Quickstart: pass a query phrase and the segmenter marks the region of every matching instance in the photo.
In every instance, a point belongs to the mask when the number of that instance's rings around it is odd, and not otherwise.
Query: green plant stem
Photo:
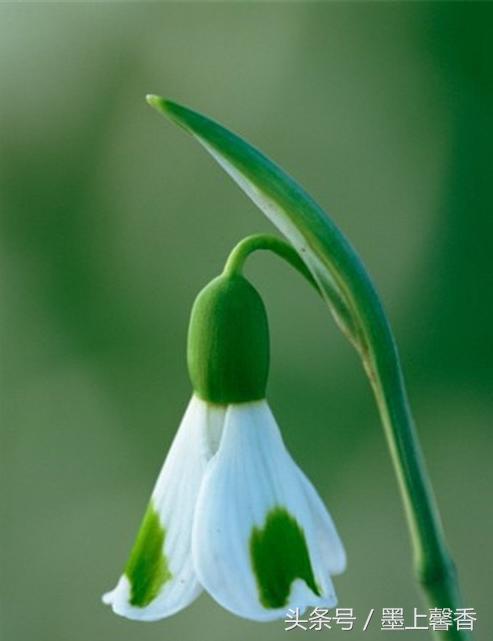
[[[278,237],[268,234],[253,234],[241,240],[233,249],[230,253],[227,260],[223,271],[225,274],[240,273],[248,256],[255,251],[262,250],[270,251],[274,253],[285,260],[295,269],[319,292],[318,286],[310,272],[293,247]]]
[[[463,606],[456,569],[446,543],[440,516],[425,464],[419,440],[410,411],[396,347],[389,325],[382,312],[379,340],[386,348],[383,355],[376,361],[370,356],[364,362],[375,396],[397,478],[409,527],[414,554],[415,573],[430,607],[449,608],[454,610]],[[445,632],[435,632],[434,636],[439,639],[464,640],[473,638],[467,631],[457,631],[455,627]]]

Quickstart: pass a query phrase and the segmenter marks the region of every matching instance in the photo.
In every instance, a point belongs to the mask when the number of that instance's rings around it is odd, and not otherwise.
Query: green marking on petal
[[[277,507],[269,512],[263,528],[253,528],[250,540],[250,549],[251,559],[256,578],[261,604],[267,608],[281,608],[287,604],[292,583],[297,578],[304,580],[307,585],[316,595],[320,597],[320,591],[316,584],[310,560],[304,533],[297,521],[283,508]]]
[[[163,552],[163,546],[165,538],[165,530],[161,524],[157,513],[150,501],[139,532],[128,562],[125,569],[125,573],[131,583],[131,591],[130,604],[137,607],[145,607],[156,597],[164,583],[171,579],[172,575]]]

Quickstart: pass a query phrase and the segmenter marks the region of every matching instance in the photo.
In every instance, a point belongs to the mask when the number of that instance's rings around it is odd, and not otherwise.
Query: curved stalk
[[[307,280],[318,292],[318,286],[305,264],[300,258],[292,246],[276,236],[268,234],[253,234],[239,241],[230,253],[226,262],[223,272],[227,274],[240,273],[248,256],[255,251],[262,250],[270,251],[282,258],[307,279]]]
[[[409,407],[397,349],[389,323],[372,282],[361,260],[347,239],[317,203],[288,175],[259,151],[214,121],[175,103],[152,96],[147,98],[151,105],[194,136],[273,223],[285,234],[326,301],[341,329],[359,353],[374,393],[401,494],[414,552],[415,572],[431,607],[456,609],[462,606],[457,574],[447,546],[436,502]],[[464,641],[471,638],[469,632],[453,628],[446,631],[433,633],[440,639],[450,641]],[[236,258],[243,256],[246,249],[237,247]],[[299,262],[287,259],[300,272]],[[293,255],[288,251],[284,257]]]

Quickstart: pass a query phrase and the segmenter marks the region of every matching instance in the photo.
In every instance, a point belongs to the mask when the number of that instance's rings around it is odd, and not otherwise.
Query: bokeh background
[[[270,641],[303,635],[381,639],[378,621],[366,632],[284,632],[284,623],[258,624],[235,618],[204,596],[182,613],[155,624],[128,622],[100,604],[100,594],[114,584],[126,560],[156,476],[190,394],[184,355],[188,313],[197,291],[220,270],[231,246],[247,233],[272,230],[268,222],[190,138],[158,116],[143,101],[147,92],[165,95],[211,115],[255,143],[291,172],[333,216],[363,257],[382,294],[398,340],[412,404],[452,550],[459,567],[468,606],[478,610],[477,640],[491,635],[493,378],[492,185],[492,7],[491,3],[243,4],[146,4],[5,4],[0,7],[0,195],[2,258],[0,520],[0,637],[8,641],[248,640]],[[291,452],[320,490],[334,516],[348,551],[348,570],[335,581],[341,607],[352,607],[361,619],[371,608],[423,606],[411,572],[410,546],[388,454],[370,391],[355,354],[338,332],[323,305],[298,276],[274,258],[260,254],[250,261],[247,272],[264,297],[270,315],[273,354],[269,396]],[[427,633],[413,632],[413,639],[428,639]]]

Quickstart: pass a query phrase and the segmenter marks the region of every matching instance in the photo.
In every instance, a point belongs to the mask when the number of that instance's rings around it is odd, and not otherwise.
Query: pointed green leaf
[[[366,294],[372,295],[373,289],[362,264],[349,242],[322,209],[290,176],[258,150],[233,133],[212,120],[177,103],[155,96],[147,96],[148,102],[159,111],[194,136],[281,232],[287,237],[309,269],[342,330],[359,349],[363,351],[365,342],[359,311],[348,285],[348,280],[367,290]]]

